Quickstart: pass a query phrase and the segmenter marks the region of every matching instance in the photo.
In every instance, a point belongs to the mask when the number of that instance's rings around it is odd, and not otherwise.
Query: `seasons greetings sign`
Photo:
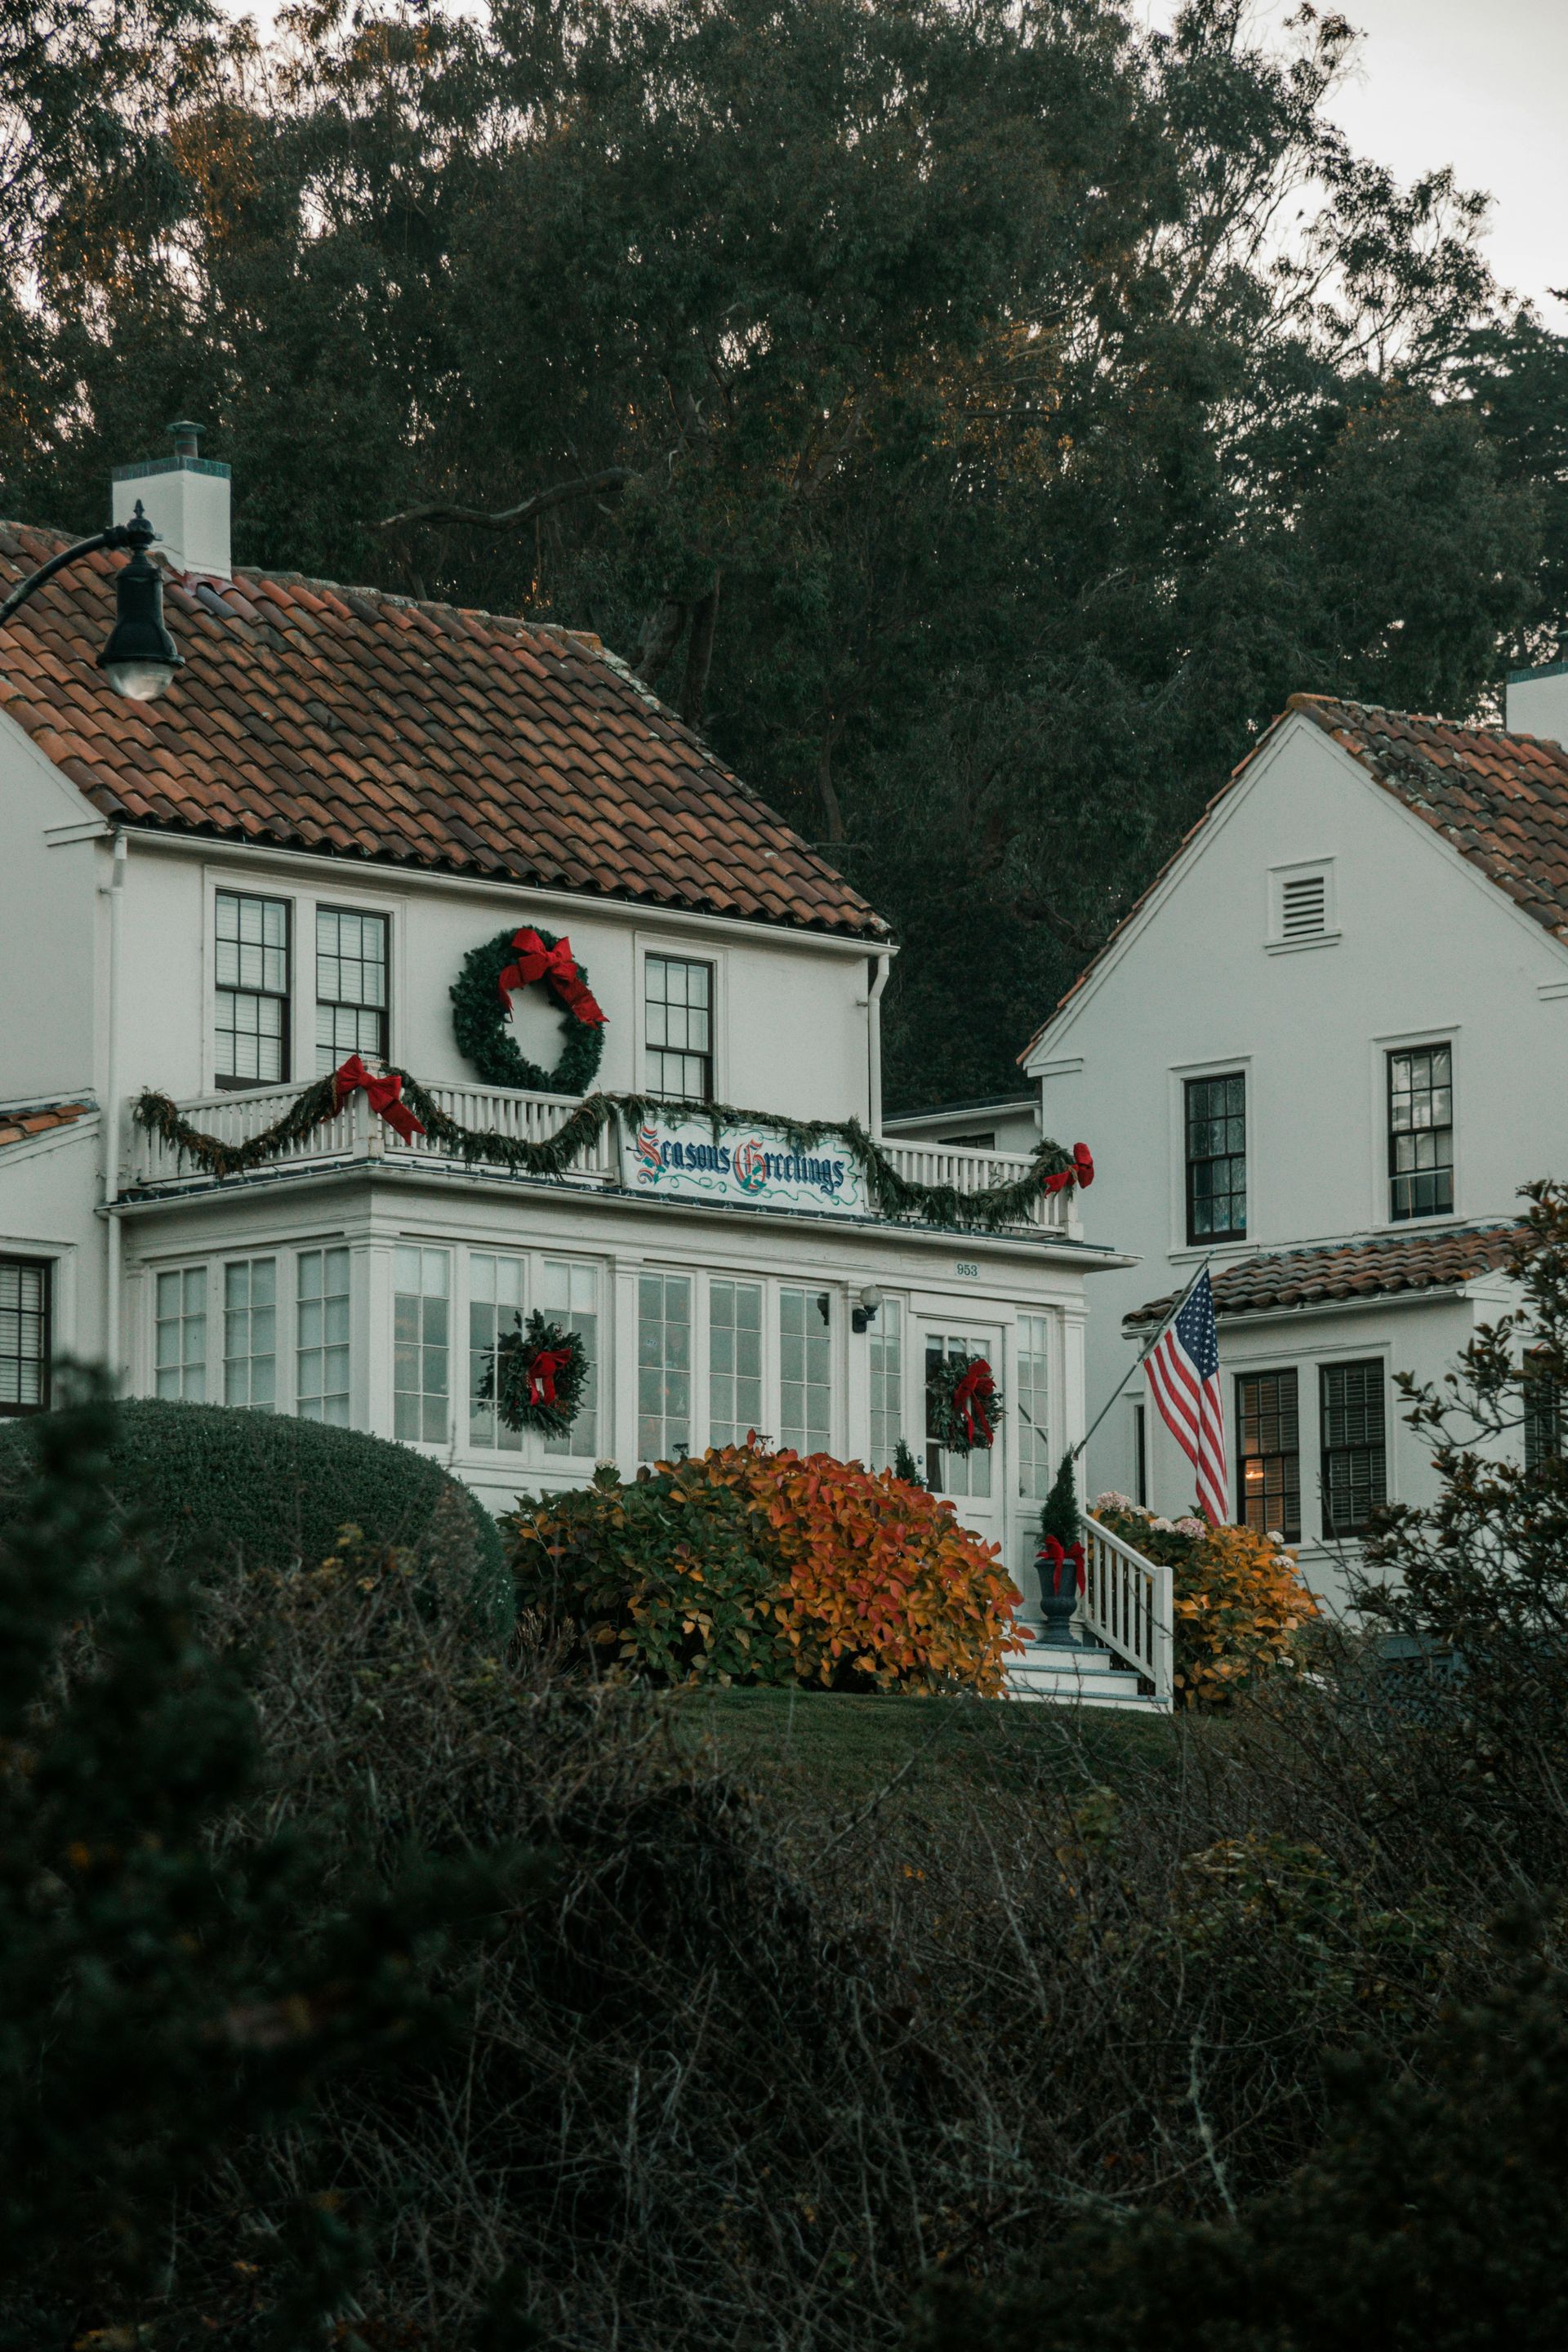
[[[629,1138],[628,1173],[634,1190],[672,1197],[859,1217],[872,1213],[863,1171],[841,1145],[828,1143],[803,1152],[765,1130],[724,1127],[716,1131],[708,1120],[651,1118],[642,1121]]]

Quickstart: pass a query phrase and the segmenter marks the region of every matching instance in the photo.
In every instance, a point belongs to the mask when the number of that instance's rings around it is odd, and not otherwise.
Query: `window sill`
[[[1299,939],[1271,940],[1265,943],[1265,952],[1270,955],[1279,955],[1339,945],[1343,935],[1337,929]]]

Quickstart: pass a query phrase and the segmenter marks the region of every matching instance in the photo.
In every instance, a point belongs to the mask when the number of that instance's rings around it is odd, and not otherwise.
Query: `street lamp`
[[[131,549],[131,559],[115,575],[116,621],[97,663],[116,692],[134,701],[150,701],[163,694],[183,661],[163,621],[163,580],[145,552],[157,537],[138,499],[132,520],[70,546],[19,583],[0,606],[0,626],[55,575],[79,558],[101,550]]]

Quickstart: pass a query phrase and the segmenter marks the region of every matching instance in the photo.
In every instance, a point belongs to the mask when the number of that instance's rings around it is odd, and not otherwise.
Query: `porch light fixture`
[[[858,1295],[858,1303],[852,1308],[852,1329],[858,1333],[864,1333],[875,1319],[880,1307],[884,1302],[884,1294],[873,1284],[863,1287]]]
[[[133,701],[151,701],[163,694],[183,661],[163,619],[163,583],[146,552],[157,537],[138,499],[132,519],[70,546],[19,583],[0,606],[0,626],[53,577],[79,559],[101,550],[131,550],[131,560],[115,574],[116,621],[97,663],[116,692]]]

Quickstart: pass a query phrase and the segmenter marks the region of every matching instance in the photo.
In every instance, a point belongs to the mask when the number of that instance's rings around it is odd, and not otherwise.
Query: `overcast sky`
[[[1384,163],[1405,182],[1436,165],[1451,164],[1463,185],[1486,189],[1494,200],[1487,248],[1495,272],[1505,284],[1535,300],[1550,325],[1568,331],[1568,304],[1552,300],[1549,289],[1568,286],[1568,0],[1341,0],[1342,10],[1364,34],[1358,67],[1333,108],[1357,151]],[[1280,31],[1300,0],[1254,0],[1259,29]],[[278,0],[221,0],[229,13],[270,21]],[[1175,0],[1135,0],[1152,22],[1167,23],[1174,11]]]
[[[1568,331],[1568,304],[1552,302],[1548,289],[1568,287],[1568,0],[1340,0],[1340,11],[1364,34],[1357,67],[1331,109],[1357,152],[1375,158],[1407,182],[1434,166],[1452,164],[1461,185],[1487,190],[1494,201],[1486,245],[1493,270],[1502,282],[1535,300],[1548,324]],[[1259,27],[1282,27],[1299,0],[1257,0]],[[1164,0],[1150,0],[1145,12],[1155,23],[1167,23],[1175,9]]]

